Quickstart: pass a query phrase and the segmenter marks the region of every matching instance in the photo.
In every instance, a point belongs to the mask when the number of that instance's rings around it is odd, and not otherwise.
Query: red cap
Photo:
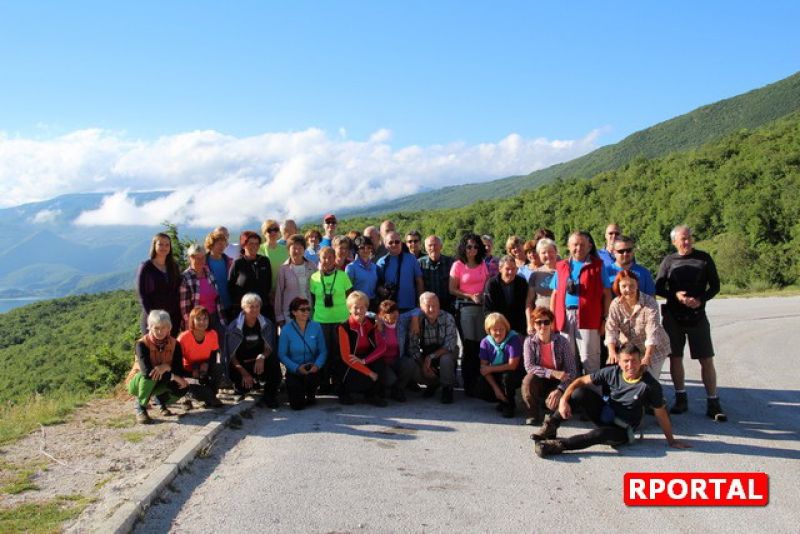
[[[326,214],[323,218],[323,222],[332,222],[336,223],[337,221],[336,216],[333,214]]]

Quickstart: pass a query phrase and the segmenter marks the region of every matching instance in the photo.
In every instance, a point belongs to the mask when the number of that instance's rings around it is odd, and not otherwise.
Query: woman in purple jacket
[[[173,337],[177,336],[181,322],[181,315],[179,299],[179,290],[181,278],[179,268],[172,254],[172,245],[170,237],[164,233],[158,233],[153,237],[150,249],[150,259],[143,262],[139,267],[136,278],[136,287],[139,300],[142,307],[141,326],[142,334],[147,334],[147,316],[153,310],[164,310],[170,315],[171,323],[171,333]]]

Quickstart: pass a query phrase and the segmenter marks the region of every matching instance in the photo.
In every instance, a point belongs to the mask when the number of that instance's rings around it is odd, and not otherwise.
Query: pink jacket
[[[301,294],[298,279],[290,263],[292,259],[289,259],[280,266],[278,274],[274,305],[276,317],[276,321],[282,321],[287,322],[291,317],[289,313],[289,306],[293,299],[297,297],[301,297],[310,300],[310,294],[308,290],[311,276],[317,269],[312,262],[308,260],[304,260],[306,276],[305,293]]]

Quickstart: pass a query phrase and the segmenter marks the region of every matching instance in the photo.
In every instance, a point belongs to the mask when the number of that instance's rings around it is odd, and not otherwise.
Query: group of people
[[[353,404],[359,397],[376,406],[406,401],[409,390],[452,404],[459,377],[465,395],[491,401],[504,418],[515,417],[519,389],[528,424],[541,427],[532,434],[537,454],[543,457],[600,443],[621,444],[631,440],[645,410],[652,410],[670,445],[685,447],[674,438],[659,379],[668,360],[676,397],[669,412],[677,415],[690,409],[684,382],[683,353],[688,338],[691,358],[699,360],[707,396],[707,415],[717,421],[727,420],[717,396],[713,346],[704,304],[719,292],[719,279],[711,256],[694,248],[690,228],[677,225],[669,235],[677,251],[664,259],[655,278],[635,260],[635,242],[612,223],[606,229],[604,247],[598,249],[588,232],[572,232],[562,259],[552,231],[538,229],[530,240],[509,236],[503,255],[495,256],[492,236],[467,233],[458,241],[454,256],[444,255],[441,237],[410,231],[402,235],[391,220],[360,232],[338,233],[334,214],[324,216],[322,229],[300,233],[294,221],[265,220],[260,233],[246,230],[232,248],[227,228],[219,227],[186,251],[188,266],[181,274],[168,235],[159,233],[153,239],[149,259],[140,265],[136,287],[142,307],[142,333],[127,386],[136,399],[137,421],[149,424],[151,401],[164,416],[175,399],[220,406],[217,390],[225,387],[240,396],[261,388],[260,405],[277,409],[283,380],[291,409],[299,410],[316,403],[317,395],[336,394],[341,404]],[[598,426],[595,431],[561,440],[557,435],[559,425],[578,410]],[[655,295],[667,299],[660,310]]]

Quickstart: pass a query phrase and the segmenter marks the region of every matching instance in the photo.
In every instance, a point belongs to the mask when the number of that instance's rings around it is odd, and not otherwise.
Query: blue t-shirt
[[[216,287],[223,308],[228,308],[231,304],[231,300],[227,282],[228,278],[228,273],[227,264],[225,258],[214,259],[209,256],[208,259],[208,265],[216,281]]]
[[[603,248],[598,251],[599,258],[603,261],[604,267],[607,267],[616,263],[616,259],[613,253],[609,251],[605,248]]]
[[[580,262],[574,259],[570,261],[571,267],[571,277],[577,285],[580,279],[580,272],[582,268],[587,262]],[[565,292],[565,306],[568,307],[579,306],[579,294],[572,294]],[[558,286],[558,274],[556,271],[551,280],[550,289],[556,290]],[[611,287],[606,276],[602,276],[603,286],[605,288],[609,288]]]
[[[332,246],[332,238],[327,237],[323,236],[320,242],[320,248],[323,247],[328,246]]]
[[[529,281],[530,277],[533,272],[533,269],[527,264],[526,264],[521,267],[518,270],[517,276],[519,276],[523,278],[527,281]]]
[[[655,284],[650,271],[646,268],[634,262],[629,270],[638,277],[639,287],[640,291],[651,296],[655,296]],[[605,277],[610,287],[613,287],[613,282],[617,275],[622,269],[616,263],[605,267]]]
[[[392,256],[388,254],[379,259],[377,263],[379,280],[381,284],[391,283],[399,286],[397,304],[400,309],[408,309],[413,308],[417,305],[416,282],[417,277],[422,277],[422,270],[417,260],[413,254],[406,252],[402,253],[403,258],[400,270],[400,282],[398,285],[398,263],[400,256]]]
[[[365,266],[360,258],[357,258],[345,267],[345,271],[353,285],[353,289],[361,291],[367,294],[370,299],[376,298],[376,289],[378,281],[378,272],[377,265],[371,261]]]

